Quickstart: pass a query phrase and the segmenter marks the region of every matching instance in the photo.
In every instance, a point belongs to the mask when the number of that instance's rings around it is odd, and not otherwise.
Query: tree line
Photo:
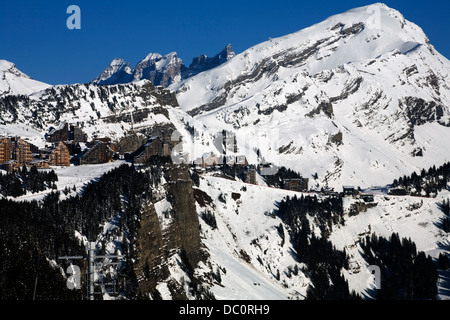
[[[311,196],[301,197],[287,197],[278,204],[277,214],[288,227],[293,248],[295,252],[297,261],[305,264],[304,271],[313,284],[308,287],[306,299],[322,300],[329,299],[337,300],[342,299],[361,299],[359,295],[349,289],[348,283],[342,274],[342,270],[349,268],[349,258],[345,250],[337,250],[328,238],[332,225],[343,221],[342,198],[324,198],[320,201],[315,197]],[[411,239],[401,238],[394,232],[388,239],[372,234],[365,237],[361,242],[361,246],[364,259],[371,265],[379,265],[381,272],[381,289],[377,291],[376,299],[383,300],[391,300],[436,299],[438,274],[437,268],[447,269],[450,265],[447,255],[441,253],[436,264],[431,257],[423,252],[417,250],[415,243]],[[320,228],[322,234],[318,235],[312,230],[310,221],[315,221]],[[448,201],[443,201],[443,210],[449,210],[450,205]]]
[[[8,196],[17,197],[24,195],[28,192],[37,193],[49,189],[56,189],[56,183],[58,180],[56,173],[52,170],[39,171],[36,167],[32,167],[28,170],[26,166],[24,166],[20,169],[15,171],[0,174],[0,194],[6,197]]]
[[[289,232],[292,244],[295,251],[297,260],[305,264],[304,271],[308,276],[313,284],[308,287],[306,299],[311,300],[338,300],[361,299],[354,291],[350,291],[348,283],[342,274],[342,269],[348,269],[349,258],[346,252],[336,249],[334,245],[327,239],[331,231],[332,224],[341,222],[343,218],[343,212],[342,199],[330,197],[319,200],[316,196],[302,196],[299,198],[295,197],[287,197],[278,204],[278,209],[277,214],[289,228]],[[321,231],[321,235],[317,236],[311,228],[308,216],[317,222]]]
[[[127,261],[131,261],[136,256],[134,239],[139,225],[141,206],[151,195],[152,186],[160,182],[160,169],[156,166],[142,170],[137,170],[132,166],[124,164],[86,185],[79,194],[61,200],[59,191],[53,191],[40,201],[19,202],[0,198],[0,299],[32,299],[32,292],[37,291],[37,299],[80,299],[74,293],[66,288],[65,282],[59,269],[50,267],[48,260],[57,261],[58,256],[85,255],[85,249],[75,235],[76,231],[87,237],[88,240],[95,240],[102,230],[102,226],[113,217],[119,215],[117,233],[123,235],[124,239],[121,250]],[[124,289],[131,297],[138,283],[131,264],[127,263],[122,271],[126,276],[127,282]],[[36,291],[35,286],[36,278],[40,279]]]
[[[278,216],[295,230],[300,230],[302,225],[308,216],[312,218],[318,226],[322,233],[326,238],[331,233],[333,225],[339,224],[343,224],[344,220],[344,212],[342,198],[340,197],[326,197],[320,198],[315,195],[310,195],[304,196],[303,194],[299,197],[296,196],[292,197],[288,196],[279,203],[278,204]],[[294,232],[294,240],[296,236]]]
[[[450,161],[436,168],[434,165],[427,170],[423,169],[421,170],[420,174],[414,172],[410,175],[404,175],[404,176],[394,180],[392,184],[394,188],[389,192],[392,194],[400,194],[416,196],[434,197],[440,191],[447,188],[447,183],[450,178]]]
[[[364,258],[369,264],[379,266],[381,271],[381,287],[378,291],[376,297],[379,300],[399,300],[436,299],[438,274],[437,269],[431,257],[422,251],[418,252],[415,244],[411,239],[399,237],[398,233],[392,233],[388,239],[374,234],[366,236],[361,244]]]

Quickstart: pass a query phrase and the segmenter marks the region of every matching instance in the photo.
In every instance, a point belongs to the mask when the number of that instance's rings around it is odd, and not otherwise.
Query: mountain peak
[[[18,70],[15,64],[9,61],[5,60],[0,60],[0,73],[6,73],[6,72],[16,75],[14,76],[30,79],[32,78]]]
[[[155,85],[161,85],[165,87],[179,80],[182,68],[184,67],[182,61],[178,56],[176,52],[172,52],[163,56],[157,53],[150,53],[142,60],[137,64],[133,71],[133,81],[137,81],[147,79],[151,81]]]
[[[155,61],[161,59],[163,56],[161,54],[157,53],[149,53],[145,58],[141,60],[141,61],[137,64],[149,61]]]
[[[155,85],[161,85],[166,87],[185,78],[187,78],[199,73],[213,68],[229,60],[235,56],[231,44],[228,44],[223,50],[214,57],[210,58],[203,54],[193,59],[191,64],[188,69],[178,56],[176,52],[171,52],[163,56],[158,53],[150,53],[137,63],[135,67],[131,69],[129,64],[122,59],[116,58],[110,64],[97,78],[92,81],[92,84],[107,85],[137,81],[145,79],[149,80]]]
[[[228,44],[222,51],[223,52],[219,53],[219,57],[227,61],[234,57],[235,55],[235,54],[231,45],[232,44]]]
[[[0,97],[6,95],[27,94],[31,94],[49,87],[50,85],[34,80],[29,76],[18,69],[15,64],[9,61],[5,60],[0,60]]]
[[[109,84],[124,83],[131,81],[131,69],[129,63],[126,63],[123,59],[115,58],[105,70],[95,79],[94,79],[93,83],[103,85]]]
[[[197,57],[193,58],[192,62],[187,70],[183,73],[183,78],[187,78],[197,74],[201,72],[209,70],[222,64],[233,58],[235,54],[230,43],[219,53],[210,59],[207,55],[203,54]]]

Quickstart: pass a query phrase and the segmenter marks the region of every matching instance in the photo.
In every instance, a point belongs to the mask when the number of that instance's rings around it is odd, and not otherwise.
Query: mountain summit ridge
[[[158,53],[149,53],[146,57],[139,61],[133,69],[130,68],[130,64],[119,58],[115,58],[105,70],[90,83],[101,85],[109,85],[133,82],[143,80],[149,80],[155,85],[161,85],[165,87],[199,73],[213,68],[229,60],[235,55],[229,43],[222,51],[213,57],[208,57],[204,54],[194,58],[188,68],[183,63],[182,59],[179,58],[176,52],[169,53],[164,56]]]

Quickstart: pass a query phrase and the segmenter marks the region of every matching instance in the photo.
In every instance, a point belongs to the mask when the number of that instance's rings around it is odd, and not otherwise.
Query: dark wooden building
[[[110,162],[112,159],[113,152],[110,147],[109,144],[102,141],[96,141],[94,145],[79,157],[79,165],[86,164],[98,164]]]
[[[152,137],[143,145],[135,151],[132,155],[135,163],[145,163],[153,156],[171,156],[171,151],[168,143],[163,142],[159,137]]]
[[[85,134],[82,130],[82,129],[77,126],[73,125],[70,125],[68,133],[68,139],[69,141],[78,142],[78,143],[83,142],[83,143],[87,142],[87,134]]]
[[[87,142],[87,134],[84,133],[81,128],[75,125],[70,125],[66,123],[62,123],[58,128],[52,128],[46,136],[46,141],[55,143],[60,141],[64,142],[69,141],[79,142],[83,142],[83,143]]]
[[[244,172],[244,182],[252,184],[256,184],[256,177],[257,171],[256,173],[256,168],[252,167],[248,167]]]
[[[57,146],[51,152],[49,156],[49,160],[48,161],[51,166],[70,166],[70,154],[68,149],[66,146],[63,142],[59,142]]]
[[[371,194],[364,193],[360,195],[360,198],[366,202],[374,202],[374,196],[375,195]]]
[[[57,128],[52,128],[50,131],[46,136],[46,141],[54,143],[62,141],[68,141],[68,125],[67,123],[63,123]]]
[[[343,186],[343,195],[346,196],[354,196],[358,194],[358,191],[356,190],[354,186]]]
[[[308,189],[308,185],[309,179],[307,178],[291,178],[289,179],[284,179],[283,182],[283,188],[288,190],[297,191],[307,191]]]
[[[21,166],[20,165],[17,160],[11,160],[4,162],[1,166],[2,169],[7,171],[10,172],[20,169]]]

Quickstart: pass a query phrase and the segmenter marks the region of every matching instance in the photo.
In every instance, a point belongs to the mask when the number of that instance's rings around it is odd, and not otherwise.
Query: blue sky
[[[150,52],[165,54],[175,51],[185,64],[189,65],[193,57],[203,54],[214,55],[230,43],[237,54],[268,39],[294,32],[321,21],[334,14],[340,13],[355,7],[371,4],[377,1],[324,1],[320,0],[306,1],[267,0],[187,1],[139,1],[135,0],[119,1],[72,0],[24,1],[16,0],[2,3],[0,7],[0,59],[5,59],[15,63],[19,69],[37,80],[52,84],[82,83],[91,81],[117,57],[131,63],[132,67]],[[386,5],[398,10],[409,20],[419,25],[439,52],[450,59],[450,17],[450,0],[411,1],[403,0],[385,0]],[[74,4],[81,8],[81,30],[70,30],[65,26],[70,14],[66,13],[67,7]]]

